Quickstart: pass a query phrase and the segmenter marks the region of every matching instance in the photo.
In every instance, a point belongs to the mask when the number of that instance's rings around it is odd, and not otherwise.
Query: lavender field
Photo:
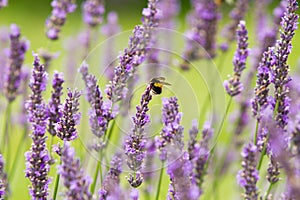
[[[180,0],[46,0],[40,1],[0,0],[0,199],[67,200],[162,200],[199,200],[239,199],[252,200],[295,200],[300,199],[300,39],[298,29],[299,17],[298,2],[294,0]]]

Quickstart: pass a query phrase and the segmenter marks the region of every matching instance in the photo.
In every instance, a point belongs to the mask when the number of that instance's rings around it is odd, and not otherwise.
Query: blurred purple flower
[[[214,1],[208,0],[192,0],[192,6],[194,10],[192,12],[188,17],[188,21],[190,24],[190,30],[187,31],[186,36],[187,36],[186,45],[183,55],[185,61],[181,67],[184,69],[189,69],[187,62],[203,58],[209,59],[213,59],[216,55],[216,43],[217,23],[221,16],[218,11],[218,7]]]
[[[120,61],[119,65],[115,67],[114,76],[107,87],[106,92],[109,99],[114,103],[119,101],[125,98],[127,93],[126,88],[127,83],[129,78],[133,75],[134,68],[140,65],[145,59],[148,52],[148,47],[151,40],[152,32],[153,28],[157,26],[158,22],[158,11],[156,7],[157,5],[157,0],[148,0],[148,7],[143,9],[142,13],[143,15],[142,21],[142,25],[137,25],[134,30],[129,42],[128,47],[124,51],[123,55],[119,56]]]
[[[145,90],[142,96],[140,103],[136,108],[136,115],[133,117],[134,127],[128,139],[126,140],[124,145],[125,153],[127,156],[127,164],[130,169],[134,171],[134,176],[130,173],[128,180],[132,187],[139,187],[142,182],[142,176],[140,172],[145,155],[145,144],[146,142],[144,138],[145,133],[144,132],[144,128],[146,124],[150,122],[149,116],[147,113],[149,109],[148,105],[152,98],[151,91],[151,87],[152,86],[148,85]]]
[[[87,0],[82,4],[83,14],[83,21],[88,25],[91,27],[94,27],[102,23],[105,10],[104,4],[104,0]]]
[[[54,0],[50,3],[53,8],[52,12],[50,17],[47,18],[46,23],[46,34],[48,38],[52,40],[56,40],[59,38],[59,34],[63,25],[65,24],[66,18],[68,13],[71,13],[75,11],[76,7],[75,1],[73,0]]]
[[[131,200],[138,200],[139,198],[139,191],[138,190],[134,188],[135,189],[132,189],[131,193],[130,191],[130,196]]]
[[[52,87],[51,98],[48,105],[47,110],[49,118],[48,128],[48,132],[53,136],[57,135],[56,131],[55,126],[60,120],[62,116],[61,108],[62,106],[61,101],[61,97],[63,93],[62,91],[63,89],[62,84],[63,86],[64,81],[63,74],[56,71],[55,70],[52,83]]]
[[[240,186],[244,188],[245,192],[242,196],[246,199],[258,199],[258,190],[256,184],[259,179],[259,174],[256,168],[257,156],[257,147],[251,143],[250,143],[244,146],[241,154],[243,158],[242,165],[243,169],[238,172],[237,176],[237,180]]]
[[[76,91],[76,90],[73,92],[69,89],[66,100],[61,111],[62,112],[62,116],[60,120],[56,125],[56,129],[57,135],[60,139],[64,141],[68,141],[76,139],[78,136],[78,134],[75,126],[79,123],[80,118],[79,105],[80,92]]]
[[[39,49],[38,52],[40,56],[43,61],[45,68],[46,71],[48,71],[51,64],[52,60],[57,58],[59,56],[59,52],[53,53],[52,53],[45,49]]]
[[[230,13],[230,17],[231,19],[230,23],[226,25],[222,31],[223,34],[222,34],[225,38],[227,42],[221,45],[225,46],[229,46],[230,43],[235,40],[235,32],[238,27],[239,23],[244,20],[246,14],[249,6],[249,0],[237,0],[236,3],[235,7],[233,9]],[[221,50],[227,50],[226,48],[224,49],[224,48]]]
[[[160,135],[155,137],[156,148],[158,149],[160,153],[159,157],[163,161],[167,160],[167,154],[168,154],[167,150],[169,145],[171,144],[175,145],[176,148],[181,149],[182,149],[184,144],[182,140],[183,136],[183,126],[180,125],[182,114],[183,113],[179,113],[179,106],[177,102],[178,101],[176,97],[172,97],[168,99],[166,98],[163,99],[162,120],[163,124],[163,128]]]
[[[288,88],[287,84],[291,79],[288,73],[289,73],[289,67],[287,63],[288,56],[291,52],[292,46],[291,42],[297,28],[298,24],[298,20],[299,16],[296,12],[298,8],[298,4],[296,0],[288,0],[288,5],[287,9],[282,18],[281,24],[282,28],[280,34],[280,39],[277,40],[275,47],[275,63],[271,71],[273,76],[272,81],[275,87],[275,96],[276,104],[274,109],[276,114],[275,118],[278,124],[281,128],[285,129],[287,124],[289,109],[289,102],[290,100],[288,96],[287,98]]]
[[[8,4],[8,0],[0,0],[0,9],[7,6]]]
[[[43,65],[41,65],[38,57],[35,53],[34,58],[34,68],[32,72],[32,75],[29,86],[32,91],[30,98],[26,104],[28,115],[29,120],[32,126],[32,133],[30,137],[32,138],[32,144],[30,150],[25,153],[26,161],[27,159],[26,166],[25,176],[30,180],[32,185],[29,188],[32,199],[47,199],[48,193],[48,188],[49,180],[48,175],[50,167],[49,166],[49,162],[50,158],[46,146],[46,135],[47,122],[48,118],[46,110],[46,106],[43,100],[42,93],[46,88],[47,73],[46,73]]]
[[[29,42],[25,40],[20,40],[21,35],[19,27],[15,24],[12,24],[10,28],[11,28],[10,39],[11,43],[10,44],[10,49],[8,53],[9,60],[8,61],[8,69],[7,67],[8,72],[6,75],[4,83],[4,93],[8,101],[10,102],[14,101],[17,95],[18,89],[20,85],[21,81],[21,68],[23,64],[24,60],[25,54],[29,46]]]
[[[123,160],[122,158],[122,154],[118,153],[116,153],[113,157],[110,164],[110,168],[107,175],[104,180],[102,187],[99,191],[100,200],[113,199],[125,199],[124,195],[120,186],[120,175],[122,172],[122,164]]]
[[[61,174],[62,180],[63,178],[63,183],[67,190],[64,194],[64,195],[66,199],[70,199],[87,200],[92,199],[92,197],[89,191],[89,186],[91,182],[91,181],[90,177],[86,176],[84,171],[80,166],[80,160],[75,158],[75,152],[74,148],[70,147],[70,143],[66,142],[65,141],[61,157],[62,164],[58,166],[58,173]]]
[[[5,198],[8,188],[7,175],[4,171],[4,162],[2,154],[0,154],[0,199],[5,199],[4,196]]]
[[[240,21],[240,22],[236,31],[238,46],[234,56],[233,62],[234,68],[234,73],[232,77],[231,76],[229,80],[224,80],[224,86],[228,94],[233,97],[239,94],[240,94],[243,89],[243,86],[241,82],[241,76],[242,72],[246,67],[246,60],[248,56],[248,33],[245,25],[245,21]]]
[[[115,44],[115,40],[113,36],[121,31],[121,28],[118,22],[118,15],[117,13],[112,11],[113,12],[109,12],[107,16],[107,23],[101,27],[101,30],[102,34],[106,36],[106,37],[109,41],[109,43],[107,43],[105,56],[104,58],[105,74],[109,80],[112,80],[114,76],[114,66],[116,58],[115,51],[114,52]]]

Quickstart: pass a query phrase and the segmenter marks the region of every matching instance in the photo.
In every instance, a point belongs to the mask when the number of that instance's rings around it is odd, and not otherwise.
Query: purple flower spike
[[[69,90],[67,96],[68,94],[68,96],[64,105],[62,109],[62,115],[61,119],[57,124],[56,129],[57,135],[61,140],[65,140],[68,141],[76,139],[78,136],[77,131],[75,126],[79,123],[80,117],[79,108],[79,104],[80,92],[76,91],[72,92]]]
[[[155,137],[156,146],[157,148],[160,152],[160,159],[163,161],[167,160],[167,146],[172,143],[176,145],[176,148],[181,149],[182,149],[184,144],[183,143],[182,139],[183,135],[183,126],[180,125],[182,114],[183,113],[179,113],[179,106],[177,102],[178,101],[176,97],[172,97],[169,99],[163,99],[162,120],[164,126],[160,135]]]
[[[193,0],[192,5],[194,9],[188,18],[189,23],[191,28],[187,33],[187,38],[185,50],[183,56],[186,61],[191,61],[203,58],[210,59],[214,58],[216,55],[216,43],[217,23],[220,18],[220,14],[218,11],[218,7],[214,1],[208,0]],[[187,67],[184,62],[183,68]]]
[[[243,86],[241,82],[241,76],[242,72],[246,67],[246,60],[248,56],[248,33],[245,26],[245,22],[241,20],[236,31],[238,45],[233,61],[234,69],[234,73],[232,77],[231,76],[229,80],[224,81],[224,86],[228,94],[233,97],[239,94],[240,94],[243,89]]]
[[[58,57],[59,56],[59,52],[54,53],[47,51],[49,50],[43,49],[39,49],[39,51],[38,52],[44,64],[46,72],[47,71],[48,71],[52,61]]]
[[[148,105],[152,98],[151,91],[151,87],[152,86],[148,85],[142,96],[140,103],[136,108],[137,111],[135,116],[133,117],[134,127],[131,134],[130,134],[128,139],[126,140],[124,145],[125,153],[127,156],[127,164],[130,169],[134,171],[134,175],[130,174],[128,180],[132,187],[139,187],[142,183],[143,179],[140,170],[141,170],[143,161],[145,157],[145,144],[146,142],[144,138],[144,128],[146,124],[150,122],[149,116],[146,112],[149,110]]]
[[[126,86],[130,77],[132,77],[136,67],[140,65],[146,58],[147,54],[149,51],[149,45],[151,40],[152,32],[153,28],[157,27],[158,23],[158,11],[156,7],[157,3],[157,0],[148,0],[148,7],[143,9],[143,14],[142,25],[137,25],[134,30],[129,42],[128,47],[124,50],[124,54],[119,57],[120,62],[118,66],[116,66],[114,72],[114,76],[107,87],[106,92],[109,99],[114,103],[126,98]]]
[[[66,199],[90,200],[92,197],[89,191],[89,186],[92,180],[88,177],[80,166],[80,160],[75,158],[75,152],[73,148],[71,148],[68,142],[65,142],[61,157],[62,163],[58,168],[58,173],[61,174],[62,180],[63,178],[63,183],[67,190],[64,195]]]
[[[1,153],[0,156],[0,199],[4,199],[4,198],[6,194],[7,188],[8,190],[7,176],[5,172],[4,171],[4,161]]]
[[[229,44],[230,43],[235,40],[235,34],[234,34],[240,22],[240,21],[244,20],[246,14],[249,7],[249,0],[237,0],[234,8],[230,13],[230,17],[232,21],[227,25],[225,27],[223,30],[223,34],[226,38],[227,42],[222,45],[223,46],[228,46]],[[221,50],[227,50],[228,48],[223,49]]]
[[[55,71],[53,80],[52,82],[52,86],[53,90],[51,95],[51,99],[49,100],[49,104],[47,110],[49,118],[48,131],[51,135],[55,136],[56,135],[56,131],[55,126],[60,120],[62,116],[61,109],[61,97],[63,93],[62,90],[63,89],[62,85],[64,82],[63,74],[56,71]]]
[[[268,104],[268,100],[269,88],[271,76],[271,67],[273,66],[274,62],[274,50],[273,48],[269,48],[266,52],[263,53],[263,56],[261,62],[259,63],[255,91],[255,96],[252,100],[252,109],[253,115],[258,119],[256,120],[260,120],[261,111],[266,108]]]
[[[20,30],[18,26],[12,23],[11,28],[10,39],[11,43],[10,45],[10,49],[8,53],[9,58],[8,63],[8,72],[6,75],[4,83],[4,93],[8,101],[10,102],[14,101],[17,95],[19,86],[20,86],[21,80],[21,68],[23,64],[24,60],[25,54],[29,46],[29,45],[28,41],[22,40],[20,40],[21,35]]]
[[[103,19],[103,15],[105,11],[104,4],[103,6],[104,0],[87,0],[83,3],[82,7],[83,11],[83,19],[85,23],[91,27],[94,27],[102,23]]]
[[[243,149],[241,154],[243,158],[242,165],[243,169],[238,172],[237,177],[237,178],[239,185],[245,189],[245,194],[244,192],[243,197],[246,199],[258,199],[258,190],[256,184],[259,179],[259,174],[256,168],[257,156],[257,147],[251,143],[248,143]]]
[[[288,56],[291,52],[292,46],[291,42],[297,28],[298,24],[298,19],[299,17],[296,12],[298,8],[298,4],[296,0],[288,0],[288,5],[287,9],[282,18],[281,24],[282,28],[280,34],[280,39],[276,41],[275,50],[275,63],[272,68],[272,75],[273,77],[272,82],[275,87],[275,99],[276,103],[275,110],[276,115],[275,117],[278,124],[282,129],[285,129],[287,124],[289,109],[289,98],[287,97],[288,89],[287,83],[291,80],[290,76],[288,75],[289,71],[289,67],[287,63]]]
[[[52,12],[50,17],[47,18],[46,23],[46,34],[48,38],[52,40],[56,40],[59,38],[59,34],[63,25],[64,25],[66,21],[66,17],[68,13],[71,13],[75,11],[76,7],[75,1],[73,0],[54,0],[50,3],[53,8]]]
[[[125,198],[120,186],[120,175],[122,172],[122,165],[123,159],[122,161],[122,156],[120,153],[116,153],[112,159],[111,163],[110,164],[110,168],[108,172],[107,176],[106,176],[101,189],[99,191],[100,200],[113,199],[121,199],[119,200],[125,199]]]
[[[39,199],[46,200],[48,195],[48,188],[49,180],[48,176],[49,170],[49,162],[50,158],[46,146],[46,136],[45,136],[47,127],[48,115],[47,117],[46,106],[42,97],[42,93],[46,88],[47,73],[45,71],[44,66],[39,63],[38,55],[33,55],[35,56],[34,63],[34,67],[31,80],[29,86],[32,91],[30,98],[26,104],[27,112],[28,110],[29,120],[32,126],[32,133],[30,137],[32,138],[32,143],[31,147],[29,151],[25,153],[26,161],[27,159],[26,166],[25,176],[30,180],[32,185],[29,188],[32,199]]]
[[[7,6],[8,2],[8,0],[0,0],[0,9]]]

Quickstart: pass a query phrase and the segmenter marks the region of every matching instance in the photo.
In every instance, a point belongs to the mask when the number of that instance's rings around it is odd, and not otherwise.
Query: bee
[[[152,78],[150,82],[151,91],[154,95],[158,95],[162,93],[162,89],[164,85],[169,85],[169,86],[172,84],[165,82],[165,78],[163,77],[154,77],[156,78]]]

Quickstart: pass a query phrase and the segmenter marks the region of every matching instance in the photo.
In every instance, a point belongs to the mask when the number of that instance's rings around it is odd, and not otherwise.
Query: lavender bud
[[[272,157],[274,156],[270,156],[270,162],[267,170],[268,174],[267,173],[267,178],[269,182],[269,183],[274,184],[279,181],[279,177],[280,173],[279,168],[280,167],[278,162]]]
[[[8,101],[10,102],[14,101],[17,95],[19,86],[20,86],[21,80],[21,68],[23,64],[24,60],[25,54],[29,46],[29,45],[28,41],[24,40],[20,40],[21,35],[20,30],[18,26],[14,24],[12,24],[10,28],[11,28],[10,39],[11,43],[10,45],[8,65],[8,72],[6,75],[4,83],[4,93]]]
[[[59,34],[63,25],[64,25],[66,21],[66,17],[68,13],[71,13],[75,11],[76,7],[75,1],[73,0],[54,0],[50,3],[53,8],[52,12],[50,17],[47,18],[46,23],[46,34],[48,38],[52,40],[56,40],[59,38]]]
[[[241,154],[243,158],[242,165],[243,169],[238,172],[237,177],[238,182],[240,186],[244,188],[245,192],[242,196],[246,199],[258,199],[258,191],[256,184],[259,179],[259,174],[256,168],[257,152],[257,147],[251,143],[248,143],[243,149]]]
[[[241,82],[241,74],[244,69],[245,69],[246,65],[246,60],[248,56],[248,33],[245,26],[245,22],[241,20],[236,31],[238,45],[233,61],[234,69],[234,73],[232,77],[231,76],[229,80],[224,81],[224,86],[228,94],[233,97],[239,94],[240,94],[243,89],[243,86]]]
[[[57,58],[59,56],[59,52],[53,53],[50,52],[45,49],[39,49],[39,51],[38,52],[43,61],[45,68],[46,71],[48,71],[51,64],[52,60]]]
[[[56,135],[55,124],[59,122],[61,117],[62,117],[61,109],[60,109],[62,105],[61,104],[61,99],[60,99],[63,93],[62,90],[63,89],[62,85],[64,81],[63,74],[56,71],[55,70],[54,77],[52,82],[52,86],[53,90],[51,93],[51,98],[48,105],[47,110],[49,118],[48,131],[52,136],[55,136]]]
[[[103,15],[105,11],[104,4],[103,6],[104,1],[102,0],[87,0],[83,3],[82,7],[83,11],[83,19],[85,23],[91,27],[94,27],[103,22]]]
[[[0,199],[5,199],[5,196],[7,192],[8,186],[7,178],[7,174],[4,171],[4,161],[1,153],[0,155]]]
[[[289,71],[289,67],[287,63],[288,56],[291,52],[292,46],[291,42],[297,28],[299,15],[295,14],[298,8],[298,4],[296,0],[288,0],[288,6],[286,12],[285,12],[281,22],[282,29],[280,33],[280,39],[276,41],[275,50],[275,65],[271,68],[273,77],[272,82],[275,87],[275,98],[276,102],[275,111],[276,115],[275,117],[278,124],[284,130],[287,124],[289,109],[289,98],[286,96],[289,90],[286,84],[291,80],[290,76],[288,75]]]
[[[149,116],[147,113],[149,109],[148,106],[152,98],[151,92],[151,88],[150,83],[145,90],[140,101],[140,105],[136,107],[136,115],[133,117],[134,127],[128,139],[126,140],[124,145],[125,153],[127,156],[127,164],[130,169],[134,171],[135,175],[130,174],[128,180],[132,187],[137,187],[141,184],[143,179],[141,174],[139,171],[141,170],[143,161],[145,156],[145,149],[144,128],[146,124],[150,122]]]
[[[69,90],[67,96],[68,94],[68,96],[62,110],[62,115],[61,120],[57,123],[56,128],[57,136],[62,140],[66,140],[68,141],[76,139],[78,136],[77,131],[75,126],[79,123],[80,118],[79,107],[78,109],[79,105],[80,92],[76,91],[72,92]]]
[[[157,149],[160,151],[160,156],[159,156],[162,161],[165,161],[167,158],[167,146],[171,144],[175,144],[177,149],[182,149],[184,144],[183,143],[182,139],[183,135],[183,126],[180,125],[181,118],[183,113],[179,113],[179,106],[177,102],[178,101],[176,97],[172,97],[169,99],[163,99],[162,119],[163,125],[164,125],[161,133],[159,137],[157,136],[155,139]]]
[[[75,158],[75,152],[73,148],[71,148],[68,142],[65,142],[61,158],[62,162],[58,169],[58,173],[61,174],[62,180],[63,178],[63,183],[67,190],[64,195],[66,199],[92,199],[92,197],[89,191],[89,186],[91,182],[91,179],[87,176],[85,176],[85,172],[83,170],[80,166],[80,160]]]

